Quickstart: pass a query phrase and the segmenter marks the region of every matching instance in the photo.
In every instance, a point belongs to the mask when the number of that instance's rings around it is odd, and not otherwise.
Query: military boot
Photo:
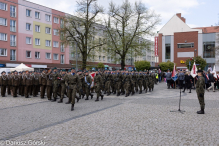
[[[96,98],[95,102],[99,101],[99,97],[97,97],[97,100]]]
[[[92,100],[93,98],[93,94],[90,94],[91,98]]]
[[[110,94],[110,92],[108,92],[107,95],[108,97]]]
[[[101,100],[103,100],[104,95],[101,95]]]
[[[136,92],[132,92],[132,95],[136,94],[134,93]]]
[[[119,93],[118,91],[117,96],[120,96],[120,92]]]
[[[205,114],[204,109],[199,110],[201,111],[197,111],[197,114]]]
[[[74,109],[74,104],[72,104],[71,107],[71,111],[75,110]]]
[[[57,102],[59,103],[63,103],[63,99],[61,99]]]
[[[80,98],[79,97],[75,97],[77,98],[77,102],[79,102]]]
[[[55,99],[51,100],[51,102],[55,102],[56,101],[56,97]]]
[[[141,91],[138,93],[141,94],[143,92]]]
[[[89,100],[87,95],[85,100]]]
[[[66,102],[66,104],[70,104],[71,103],[71,99],[69,98],[68,102]]]

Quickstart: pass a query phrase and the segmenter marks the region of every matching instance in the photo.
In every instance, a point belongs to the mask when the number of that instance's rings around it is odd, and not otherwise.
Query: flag
[[[194,79],[196,77],[197,73],[197,68],[195,62],[194,63],[191,71],[191,75]]]
[[[213,75],[216,79],[217,77],[216,71],[215,64],[212,72],[212,75],[214,72],[214,75]]]
[[[174,66],[172,73],[172,77],[175,77],[176,73],[175,67],[175,63]]]
[[[96,73],[94,72],[88,75],[92,76],[91,77],[92,81],[91,87],[95,86],[94,85],[94,78],[96,75]]]

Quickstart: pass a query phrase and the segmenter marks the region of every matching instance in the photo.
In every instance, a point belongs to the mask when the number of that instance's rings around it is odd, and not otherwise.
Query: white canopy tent
[[[10,71],[15,71],[15,70],[19,72],[20,71],[34,71],[34,68],[29,67],[22,63],[20,65],[14,68],[11,68]]]

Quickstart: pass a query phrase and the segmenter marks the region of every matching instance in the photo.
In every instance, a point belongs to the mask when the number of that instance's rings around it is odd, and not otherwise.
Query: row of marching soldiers
[[[111,93],[116,94],[118,95],[116,96],[125,95],[125,97],[129,96],[131,94],[133,95],[139,91],[139,94],[141,94],[144,89],[146,94],[149,89],[149,92],[153,91],[154,87],[154,84],[157,84],[157,77],[156,73],[147,71],[131,71],[117,70],[110,72],[112,71],[107,70],[102,74],[103,82],[103,89],[105,94],[110,95]]]
[[[61,99],[57,102],[62,104],[64,95],[67,95],[69,100],[65,104],[71,104],[71,110],[74,110],[75,99],[77,99],[77,102],[86,95],[85,100],[89,100],[89,96],[93,97],[91,93],[92,87],[91,88],[92,81],[91,77],[88,71],[85,72],[79,71],[76,73],[75,69],[73,68],[67,72],[62,69],[59,73],[56,67],[48,71],[44,69],[42,73],[25,71],[27,72],[19,72],[15,71],[6,75],[6,72],[2,72],[0,77],[1,93],[2,97],[5,97],[6,89],[7,88],[8,95],[12,95],[14,97],[18,97],[17,93],[22,96],[25,96],[25,98],[30,98],[30,96],[36,97],[40,91],[40,96],[43,100],[46,91],[47,98],[53,102],[57,101],[57,96],[59,95]],[[144,89],[146,93],[148,89],[153,92],[154,84],[157,83],[156,76],[154,73],[144,72],[134,72],[122,71],[118,70],[116,71],[106,71],[102,72],[96,71],[96,75],[94,78],[94,87],[97,97],[95,101],[99,101],[100,96],[102,101],[104,96],[102,93],[103,90],[108,95],[112,93],[117,94],[117,96],[126,94],[126,98],[129,94],[133,94],[139,90],[140,95]],[[80,95],[78,96],[76,95],[76,91]]]

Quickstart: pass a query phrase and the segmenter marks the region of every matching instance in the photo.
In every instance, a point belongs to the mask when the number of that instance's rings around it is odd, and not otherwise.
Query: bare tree
[[[153,31],[156,25],[160,22],[159,15],[157,15],[152,11],[146,8],[144,4],[140,2],[135,2],[134,6],[127,0],[125,0],[121,6],[117,6],[112,1],[109,5],[109,9],[108,14],[110,19],[109,20],[105,20],[106,30],[106,35],[108,47],[111,53],[111,55],[118,56],[117,59],[121,61],[121,68],[124,69],[125,65],[125,60],[128,54],[131,54],[133,51],[135,55],[140,55],[142,54],[142,50],[148,48],[148,45],[150,45],[150,42],[145,39],[141,39],[143,38],[153,34]]]
[[[96,18],[99,14],[103,13],[103,7],[102,7],[97,4],[97,0],[78,0],[77,3],[77,9],[75,15],[68,15],[60,19],[64,20],[64,25],[61,25],[60,29],[59,29],[61,37],[62,43],[65,43],[66,45],[71,44],[75,44],[76,43],[79,50],[82,56],[82,69],[85,69],[86,67],[87,62],[87,58],[91,51],[98,47],[99,47],[105,44],[103,41],[98,41],[97,35],[97,31],[94,27],[98,27],[98,23],[102,20]]]

